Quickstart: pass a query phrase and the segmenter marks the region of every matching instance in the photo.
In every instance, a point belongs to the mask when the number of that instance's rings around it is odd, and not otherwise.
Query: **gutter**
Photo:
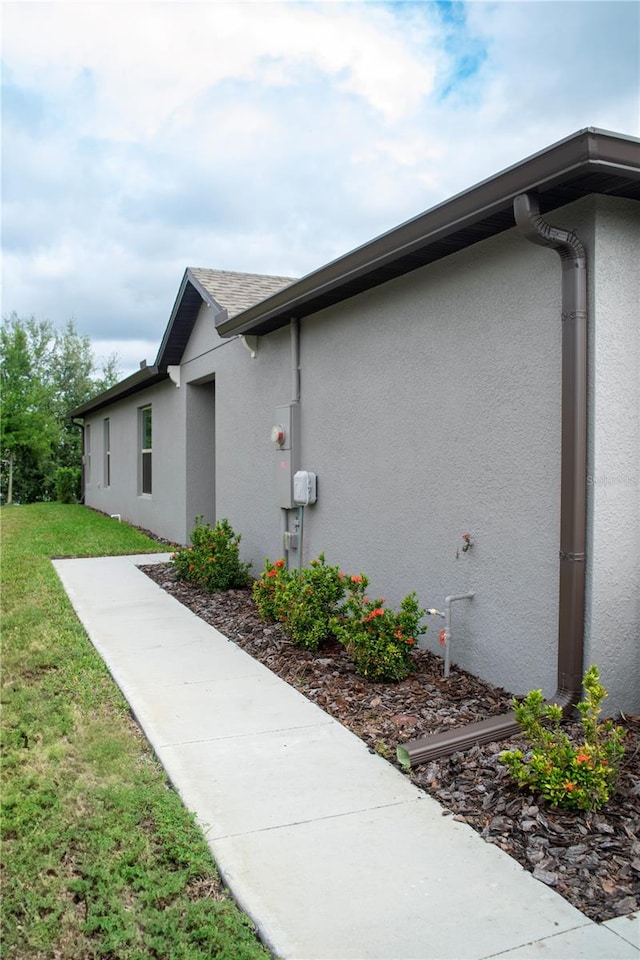
[[[73,419],[83,417],[109,404],[127,397],[169,377],[167,371],[157,366],[145,366],[107,390],[69,412],[68,416]]]
[[[495,234],[513,227],[513,202],[518,195],[537,192],[542,209],[547,212],[587,194],[600,192],[639,198],[639,140],[595,128],[585,128],[398,226],[302,278],[257,304],[228,319],[216,323],[217,333],[224,338],[248,334],[261,336],[288,324],[293,317],[300,319],[341,301]]]
[[[550,226],[540,215],[537,196],[526,193],[516,196],[513,206],[516,224],[526,239],[533,243],[554,249],[560,255],[562,270],[562,426],[561,473],[559,602],[557,691],[551,701],[561,707],[565,716],[570,714],[582,695],[585,577],[587,439],[587,266],[585,249],[575,233]],[[481,744],[508,737],[520,731],[513,712],[432,736],[411,741],[397,748],[398,760],[405,766],[412,766]]]

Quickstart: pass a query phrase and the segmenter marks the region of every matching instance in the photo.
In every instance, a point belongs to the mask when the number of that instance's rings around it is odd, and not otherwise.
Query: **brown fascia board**
[[[121,400],[168,378],[167,372],[160,369],[156,366],[146,366],[107,390],[69,412],[68,416],[73,419],[85,417],[99,409],[115,402]]]
[[[292,319],[301,318],[448,254],[515,226],[512,206],[514,197],[533,190],[539,195],[541,212],[547,212],[589,193],[600,192],[640,198],[640,140],[589,127],[576,133],[383,234],[294,283],[280,292],[235,316],[217,323],[217,331],[223,338],[246,334],[262,335],[283,326]]]

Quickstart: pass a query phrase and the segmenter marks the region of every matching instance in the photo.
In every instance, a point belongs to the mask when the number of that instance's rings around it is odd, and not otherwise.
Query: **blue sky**
[[[186,265],[299,277],[410,217],[587,125],[640,136],[640,4],[613,0],[513,0],[509,2],[152,2],[3,2],[2,7],[2,61],[3,65],[2,310],[63,323],[70,318],[91,338],[98,358],[117,352],[123,376],[155,356]]]

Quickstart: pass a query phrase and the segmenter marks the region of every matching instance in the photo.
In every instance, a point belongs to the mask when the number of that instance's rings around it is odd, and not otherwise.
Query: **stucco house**
[[[588,128],[519,163],[298,280],[187,268],[155,361],[73,412],[85,425],[85,503],[179,542],[187,542],[196,516],[229,519],[242,538],[243,555],[260,571],[264,558],[287,554],[289,564],[306,563],[320,552],[347,571],[368,573],[373,592],[393,604],[415,588],[423,605],[442,609],[445,596],[473,592],[473,600],[456,604],[452,659],[464,668],[517,694],[540,686],[549,697],[579,688],[584,667],[596,662],[609,695],[609,709],[640,713],[640,140]],[[294,500],[293,475],[301,469],[317,476],[317,501],[302,506]],[[439,621],[428,630],[426,643],[437,652]]]

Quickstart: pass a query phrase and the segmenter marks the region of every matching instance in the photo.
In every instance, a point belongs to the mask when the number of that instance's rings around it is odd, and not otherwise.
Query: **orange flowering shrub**
[[[282,590],[284,582],[289,577],[289,572],[286,568],[286,562],[282,557],[273,563],[266,557],[261,577],[253,583],[252,594],[260,617],[267,622],[276,622],[278,619],[276,601],[278,596]]]
[[[254,585],[253,595],[262,619],[280,622],[294,644],[316,651],[331,635],[330,622],[344,596],[346,588],[344,575],[340,573],[339,567],[326,565],[324,554],[320,554],[318,558],[311,561],[309,566],[298,570],[285,570],[285,560],[280,560],[273,564],[267,560],[260,580]]]
[[[577,707],[581,717],[584,741],[576,747],[561,727],[562,711],[559,706],[545,703],[541,690],[530,691],[521,702],[514,700],[515,718],[532,745],[531,751],[526,755],[520,750],[504,751],[500,756],[519,786],[534,790],[552,805],[570,809],[590,811],[599,809],[609,800],[614,790],[624,749],[625,729],[615,726],[611,720],[598,721],[602,701],[607,694],[600,682],[597,667],[591,666],[584,676],[585,698]]]
[[[419,608],[415,591],[402,600],[398,613],[385,608],[383,598],[369,600],[365,595],[369,580],[363,575],[354,575],[347,580],[348,594],[346,601],[338,614],[331,619],[331,629],[353,658],[357,672],[371,681],[397,681],[403,679],[416,668],[410,655],[418,636],[426,632],[426,627],[419,624],[426,611]]]

